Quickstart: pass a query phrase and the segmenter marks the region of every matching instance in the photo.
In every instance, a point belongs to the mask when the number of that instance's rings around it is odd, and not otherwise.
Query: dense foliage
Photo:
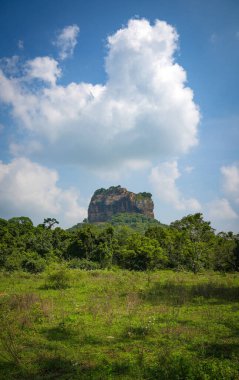
[[[201,270],[208,269],[219,271],[239,271],[239,236],[229,232],[216,234],[209,222],[204,221],[202,214],[198,213],[183,218],[174,222],[169,226],[161,225],[158,221],[151,224],[144,220],[134,220],[134,215],[125,223],[121,223],[122,216],[115,217],[111,224],[93,225],[86,223],[81,224],[79,228],[71,230],[64,230],[58,227],[53,229],[54,225],[59,223],[56,219],[46,218],[43,223],[35,227],[29,217],[16,217],[8,220],[0,219],[0,267],[10,271],[21,269],[34,273],[42,272],[51,262],[66,262],[69,267],[86,269],[107,268],[114,266],[131,270],[150,270],[162,268],[169,268],[179,270],[189,270],[195,273]]]
[[[114,226],[127,226],[133,229],[138,232],[142,233],[142,234],[151,226],[161,225],[161,223],[155,219],[154,219],[143,214],[137,213],[118,213],[120,214],[113,215],[110,221],[110,224]]]
[[[108,222],[98,222],[96,226],[100,229],[104,229],[107,223],[113,226],[114,227],[123,226],[127,226],[136,231],[142,233],[140,234],[144,234],[147,229],[151,226],[162,225],[159,221],[144,214],[138,213],[130,213],[124,212],[122,213],[118,213],[114,215],[110,218]],[[84,219],[82,223],[79,223],[68,229],[68,231],[72,231],[81,228],[84,224],[88,223],[88,219]]]

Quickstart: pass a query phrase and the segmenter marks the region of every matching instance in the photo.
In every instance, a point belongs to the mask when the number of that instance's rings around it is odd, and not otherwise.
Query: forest
[[[88,224],[87,221],[67,230],[57,227],[58,221],[53,218],[46,218],[43,223],[35,227],[29,217],[15,217],[8,220],[0,219],[0,267],[7,271],[21,270],[32,273],[40,273],[53,263],[64,263],[67,267],[87,270],[117,268],[140,271],[161,269],[186,270],[196,273],[203,270],[211,270],[223,272],[233,272],[239,270],[239,235],[231,232],[224,232],[216,233],[209,222],[204,220],[202,214],[196,213],[175,221],[168,226],[161,224],[155,220],[138,214],[121,214],[114,217],[111,223]]]

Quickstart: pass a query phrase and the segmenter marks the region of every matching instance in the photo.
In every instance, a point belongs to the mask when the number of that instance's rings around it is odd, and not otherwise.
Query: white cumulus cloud
[[[193,99],[193,92],[186,84],[186,71],[175,60],[174,55],[178,45],[178,36],[175,29],[165,22],[157,20],[152,26],[146,19],[141,20],[130,20],[127,26],[119,30],[108,38],[108,52],[105,65],[108,78],[105,84],[77,83],[73,82],[65,86],[57,84],[56,80],[60,74],[56,61],[48,57],[46,65],[39,56],[32,61],[30,75],[48,82],[36,88],[20,78],[7,77],[4,73],[0,73],[0,100],[12,106],[12,115],[26,128],[26,135],[30,130],[31,139],[36,140],[44,147],[42,154],[52,160],[75,163],[92,168],[94,170],[105,168],[129,167],[133,170],[138,162],[148,162],[154,159],[164,160],[171,156],[178,157],[197,144],[197,135],[200,113]],[[72,32],[66,33],[69,27],[62,31],[62,36],[77,35]],[[27,143],[22,149],[28,154]],[[55,85],[49,87],[48,83]],[[41,63],[39,68],[37,63]]]
[[[227,195],[231,197],[235,202],[239,204],[239,165],[237,164],[231,164],[233,165],[223,166],[221,167],[221,171],[223,178],[223,189]]]
[[[236,233],[238,233],[238,222],[239,216],[235,210],[232,207],[228,199],[224,198],[218,198],[206,204],[204,215],[212,222],[212,226],[217,229],[218,232],[222,230],[227,231],[232,231]]]
[[[80,29],[77,25],[72,25],[65,27],[58,35],[56,40],[54,43],[59,49],[59,56],[61,60],[63,60],[73,55],[74,49],[77,43],[77,37],[79,33]]]
[[[233,231],[238,234],[238,223],[239,215],[238,211],[239,197],[239,166],[236,164],[226,166],[222,166],[220,170],[222,177],[222,188],[224,195],[220,199],[219,197],[211,201],[204,205],[205,213],[208,219],[212,220],[212,225],[216,227],[218,230]]]
[[[176,182],[181,175],[179,171],[178,166],[176,161],[171,162],[164,162],[153,168],[152,168],[150,176],[150,181],[157,195],[160,200],[169,204],[173,207],[178,210],[187,210],[193,212],[199,211],[202,208],[198,200],[194,198],[185,198],[178,188]]]
[[[38,57],[32,60],[30,60],[26,63],[27,73],[28,77],[33,78],[39,79],[43,81],[48,82],[52,85],[54,85],[61,74],[61,70],[58,66],[58,62],[52,58],[51,58],[47,56],[45,57]]]
[[[35,223],[40,223],[46,217],[54,217],[58,218],[60,222],[64,221],[65,225],[71,226],[73,224],[81,221],[86,215],[86,210],[79,205],[79,194],[73,189],[64,190],[57,186],[58,174],[55,170],[51,170],[36,163],[32,162],[28,159],[22,157],[14,160],[8,164],[0,163],[0,201],[1,217],[9,218],[17,215],[30,216]]]
[[[238,217],[237,213],[233,210],[229,202],[226,198],[221,198],[223,199],[218,199],[214,200],[207,205],[207,213],[210,219],[215,220],[215,221],[222,220],[226,220],[237,219]]]

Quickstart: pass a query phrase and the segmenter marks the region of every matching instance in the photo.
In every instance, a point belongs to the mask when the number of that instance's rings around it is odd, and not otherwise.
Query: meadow
[[[96,270],[88,271],[58,267],[36,274],[21,272],[0,272],[0,379],[70,379],[170,379],[174,380],[199,379],[239,379],[239,274],[210,272],[197,273],[166,270],[140,272],[123,270]]]

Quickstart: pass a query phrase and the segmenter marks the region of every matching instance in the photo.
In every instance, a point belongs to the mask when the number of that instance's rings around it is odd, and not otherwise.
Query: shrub
[[[68,271],[64,268],[57,270],[52,273],[49,274],[47,278],[46,286],[47,288],[58,289],[64,289],[70,286],[70,276]]]
[[[22,259],[22,252],[20,252],[16,249],[15,249],[10,253],[12,254],[8,255],[5,262],[5,266],[6,270],[10,272],[21,269]]]
[[[100,264],[96,262],[91,261],[86,259],[78,259],[76,258],[71,260],[68,262],[68,266],[70,269],[74,269],[91,270],[95,270],[100,268]]]
[[[46,261],[42,258],[36,253],[32,252],[28,252],[22,262],[22,268],[28,272],[33,273],[38,273],[43,272],[46,266]]]

